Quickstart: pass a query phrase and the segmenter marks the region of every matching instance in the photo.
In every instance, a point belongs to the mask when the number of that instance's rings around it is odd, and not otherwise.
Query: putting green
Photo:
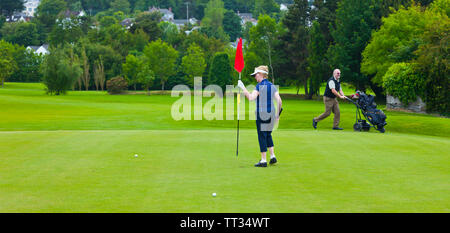
[[[9,145],[0,147],[0,168],[2,178],[0,182],[0,212],[446,212],[450,210],[449,192],[450,168],[448,149],[450,141],[442,138],[395,134],[369,134],[363,135],[350,132],[277,130],[274,135],[279,164],[265,168],[255,168],[251,166],[258,161],[256,133],[252,130],[241,130],[240,157],[235,156],[235,130],[145,130],[141,131],[60,131],[0,132],[0,140]],[[213,192],[217,192],[217,197],[211,197]]]
[[[357,133],[350,130],[354,120],[354,105],[341,102],[343,132],[330,130],[332,117],[320,122],[318,130],[312,130],[310,119],[323,111],[323,102],[287,98],[282,102],[285,107],[279,129],[273,133],[278,164],[264,168],[252,167],[260,158],[254,121],[241,121],[239,158],[235,156],[236,142],[235,121],[174,121],[170,116],[170,106],[177,99],[159,95],[150,96],[138,95],[108,96],[103,92],[71,92],[66,96],[46,96],[40,85],[8,83],[0,91],[2,105],[0,129],[0,212],[450,212],[450,138],[450,119],[418,114],[387,112],[388,124],[385,135],[374,131]]]

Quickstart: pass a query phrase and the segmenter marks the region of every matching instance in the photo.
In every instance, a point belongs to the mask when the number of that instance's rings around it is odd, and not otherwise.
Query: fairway
[[[236,121],[174,121],[170,116],[171,104],[178,99],[165,95],[132,95],[110,96],[103,92],[69,92],[67,96],[47,96],[39,84],[6,83],[0,94],[2,102],[0,129],[0,212],[246,212],[450,212],[450,119],[426,115],[385,111],[388,117],[385,135],[373,130],[366,133],[353,132],[351,128],[354,122],[354,105],[340,101],[343,132],[331,131],[332,117],[320,122],[317,130],[312,129],[311,118],[324,110],[323,102],[289,98],[283,99],[284,112],[278,129],[273,133],[278,164],[264,168],[252,167],[260,158],[254,121],[246,120],[241,124],[239,157],[236,157]]]

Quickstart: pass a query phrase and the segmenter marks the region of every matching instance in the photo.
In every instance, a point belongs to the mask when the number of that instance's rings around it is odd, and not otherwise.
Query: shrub
[[[51,49],[50,54],[45,57],[44,61],[41,65],[41,73],[43,77],[43,82],[47,89],[47,94],[54,94],[56,95],[65,94],[67,90],[72,88],[77,78],[81,75],[82,71],[80,67],[76,57],[70,47],[60,47],[53,49]],[[70,58],[67,54],[65,50],[71,54]]]
[[[416,71],[414,64],[408,63],[396,63],[391,66],[383,77],[383,86],[387,92],[389,94],[398,98],[403,104],[408,105],[408,103],[416,101],[418,96],[423,96],[424,92],[425,80]]]
[[[106,86],[107,86],[107,90],[109,94],[119,94],[123,92],[123,91],[127,89],[128,85],[127,81],[122,77],[114,77],[107,81]]]

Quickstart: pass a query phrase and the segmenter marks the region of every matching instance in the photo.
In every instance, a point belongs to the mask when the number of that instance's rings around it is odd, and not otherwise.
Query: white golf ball
[[[212,196],[215,197],[216,195],[216,193],[212,193]]]
[[[134,157],[138,157],[138,154],[135,154]]]

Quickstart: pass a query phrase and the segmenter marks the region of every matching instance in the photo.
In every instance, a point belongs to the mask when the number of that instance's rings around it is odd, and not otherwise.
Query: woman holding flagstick
[[[255,68],[254,73],[250,74],[255,78],[258,83],[252,93],[248,92],[241,80],[238,81],[238,87],[243,90],[245,97],[250,101],[256,100],[256,121],[259,145],[261,154],[261,160],[254,167],[267,167],[266,153],[268,149],[270,153],[270,164],[275,164],[277,160],[274,153],[274,146],[271,134],[275,123],[279,118],[282,108],[282,101],[278,91],[274,85],[268,80],[268,66],[260,66]],[[280,111],[276,112],[273,103],[273,99],[277,101],[277,106]]]

